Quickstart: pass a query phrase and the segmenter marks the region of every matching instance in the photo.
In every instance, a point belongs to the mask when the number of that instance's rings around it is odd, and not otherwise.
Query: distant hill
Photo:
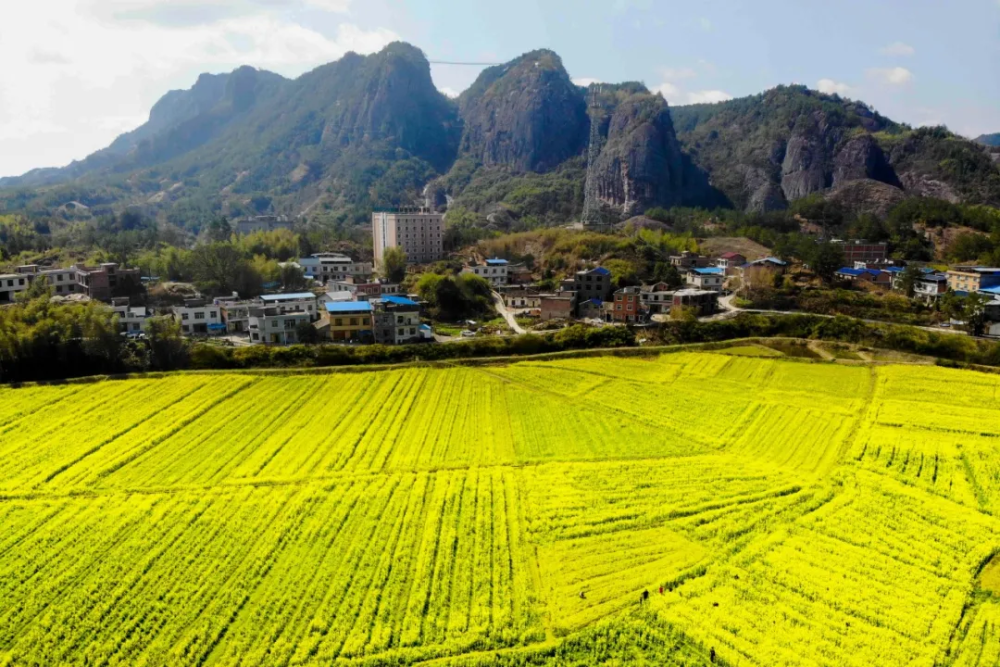
[[[789,202],[811,194],[840,189],[855,181],[876,181],[911,195],[935,196],[952,201],[1000,204],[1000,173],[987,155],[973,143],[941,128],[912,129],[882,116],[863,103],[820,93],[801,86],[781,86],[760,95],[714,104],[674,107],[672,113],[680,142],[695,163],[711,174],[711,183],[723,191],[737,208],[760,211],[786,208]]]
[[[218,214],[233,216],[269,212],[308,216],[349,224],[367,221],[370,208],[430,200],[442,209],[450,205],[450,219],[503,229],[527,228],[579,219],[583,206],[590,138],[596,136],[591,183],[603,215],[615,223],[655,206],[731,207],[749,211],[780,210],[799,198],[818,193],[837,197],[854,210],[883,212],[899,199],[920,194],[973,203],[1000,204],[1000,170],[986,148],[938,128],[913,129],[883,117],[865,104],[791,85],[720,104],[674,107],[639,83],[574,85],[557,53],[537,50],[487,70],[455,101],[435,89],[424,53],[409,44],[395,43],[368,57],[353,53],[292,80],[244,66],[228,74],[202,75],[190,90],[169,92],[152,108],[148,122],[85,159],[59,169],[37,169],[19,177],[0,179],[0,211],[84,218],[133,207],[194,230]]]
[[[994,147],[1000,147],[1000,133],[996,133],[992,134],[985,134],[978,137],[975,141],[981,144]]]

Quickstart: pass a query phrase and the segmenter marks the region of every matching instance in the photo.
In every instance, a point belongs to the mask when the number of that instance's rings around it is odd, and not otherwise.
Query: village
[[[372,216],[374,261],[364,261],[339,252],[320,252],[286,263],[301,272],[308,287],[296,291],[269,293],[247,299],[238,294],[209,297],[195,295],[165,309],[132,304],[129,297],[116,296],[124,284],[144,285],[157,279],[141,276],[140,270],[107,263],[92,267],[77,265],[59,269],[27,264],[0,276],[0,304],[12,302],[36,280],[46,280],[56,301],[103,301],[115,312],[123,336],[143,338],[150,318],[165,314],[175,319],[182,335],[241,345],[286,345],[317,342],[392,345],[448,341],[482,334],[476,321],[463,321],[458,337],[438,333],[421,296],[384,277],[386,252],[393,248],[404,253],[410,270],[446,258],[442,243],[443,215],[420,208],[377,211]],[[617,287],[609,269],[599,264],[577,269],[556,283],[543,285],[528,265],[501,258],[464,257],[461,273],[476,276],[488,283],[497,314],[507,322],[502,333],[524,333],[523,324],[552,326],[577,321],[594,326],[623,325],[644,327],[671,318],[708,318],[734,308],[733,300],[755,285],[772,285],[793,268],[789,262],[770,256],[752,258],[731,250],[713,255],[684,251],[669,257],[669,265],[681,279],[680,285],[657,281]],[[960,296],[976,294],[984,297],[985,318],[991,325],[984,333],[1000,335],[1000,276],[1000,268],[960,265],[941,270],[921,265],[910,272],[910,286],[905,286],[906,265],[888,258],[886,243],[835,241],[846,262],[833,276],[843,286],[879,291],[909,291],[912,298],[929,304],[949,293]],[[240,223],[246,233],[289,224],[285,220]]]

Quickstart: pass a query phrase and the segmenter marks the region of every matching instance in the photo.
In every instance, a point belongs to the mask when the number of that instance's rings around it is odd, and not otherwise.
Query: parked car
[[[463,330],[460,335],[463,337],[473,337],[476,335],[474,331],[468,330]]]

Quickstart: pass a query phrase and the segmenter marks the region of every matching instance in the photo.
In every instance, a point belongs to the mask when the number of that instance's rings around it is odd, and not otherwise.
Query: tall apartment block
[[[380,210],[373,212],[372,218],[375,267],[380,268],[385,250],[394,247],[399,247],[405,252],[410,263],[424,263],[437,261],[443,258],[443,214],[437,213],[421,208],[401,208],[392,210]]]

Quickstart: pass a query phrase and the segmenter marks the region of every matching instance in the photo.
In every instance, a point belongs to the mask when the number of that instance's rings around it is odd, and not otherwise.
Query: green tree
[[[829,242],[825,242],[817,245],[812,255],[808,260],[814,273],[826,282],[830,282],[838,269],[843,267],[845,261],[843,251],[837,246]]]
[[[406,254],[401,248],[393,247],[385,250],[383,254],[381,271],[383,276],[391,283],[400,283],[406,278],[407,258]]]
[[[228,219],[223,215],[212,220],[207,229],[207,235],[211,242],[221,242],[228,241],[232,234],[232,227]]]
[[[296,327],[296,334],[298,342],[302,344],[316,344],[320,343],[320,335],[316,328],[312,323],[306,322],[301,322]]]
[[[914,265],[909,265],[904,270],[900,276],[900,289],[906,296],[911,298],[914,296],[916,283],[922,274],[919,268]]]
[[[172,317],[153,317],[148,321],[146,333],[149,346],[150,360],[150,365],[153,369],[161,371],[174,370],[185,367],[189,357],[189,352],[187,341],[182,337],[180,323]]]

